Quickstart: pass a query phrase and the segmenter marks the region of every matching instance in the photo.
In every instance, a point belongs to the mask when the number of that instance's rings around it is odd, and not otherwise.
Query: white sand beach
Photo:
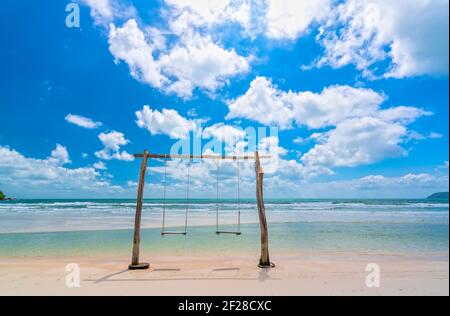
[[[243,256],[230,257],[224,256],[199,257],[175,256],[162,256],[149,258],[152,267],[148,270],[128,271],[129,257],[74,257],[68,258],[54,257],[0,258],[0,295],[166,295],[177,295],[200,296],[210,295],[231,296],[256,295],[264,296],[293,295],[361,295],[368,296],[391,295],[449,295],[449,272],[448,253],[444,253],[435,258],[416,258],[400,256],[372,256],[361,254],[301,253],[275,256],[271,259],[276,262],[276,269],[262,270],[256,267],[256,258]],[[367,263],[377,263],[381,269],[380,288],[367,288],[365,281],[368,274],[365,270]],[[67,274],[65,268],[68,263],[77,263],[80,268],[80,288],[68,288],[65,282]]]

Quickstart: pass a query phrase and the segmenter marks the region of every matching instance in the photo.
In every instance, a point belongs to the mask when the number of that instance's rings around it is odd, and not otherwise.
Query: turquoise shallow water
[[[448,252],[449,242],[449,225],[448,202],[419,200],[267,200],[266,205],[270,231],[270,245],[272,252],[285,253],[308,251],[353,252],[376,254],[419,254]],[[132,230],[134,211],[134,200],[27,200],[0,204],[0,256],[73,256],[103,254],[107,255],[128,256],[131,250]],[[242,236],[215,236],[215,204],[210,200],[196,200],[189,206],[189,236],[160,236],[162,203],[157,200],[147,200],[144,205],[144,215],[142,235],[142,252],[152,254],[177,254],[188,255],[206,253],[210,254],[237,253],[257,254],[259,249],[259,228],[254,201],[245,201],[242,206]],[[220,221],[227,229],[234,230],[238,206],[233,201],[225,200],[220,203]],[[167,207],[169,225],[175,230],[183,223],[185,208],[183,201],[172,200]]]
[[[281,253],[308,251],[353,252],[377,254],[403,254],[410,253],[421,254],[429,252],[443,252],[448,251],[448,224],[376,224],[310,223],[270,224],[270,246],[272,250]],[[114,231],[95,231],[71,232],[1,234],[0,256],[70,256],[102,254],[107,255],[129,255],[131,250],[132,230],[118,230]],[[161,237],[159,229],[143,229],[142,234],[142,251],[146,253],[187,255],[194,254],[222,254],[257,253],[259,248],[259,227],[255,223],[242,226],[243,235],[239,237],[231,236],[215,236],[213,227],[197,227],[191,228],[187,236],[173,236]]]

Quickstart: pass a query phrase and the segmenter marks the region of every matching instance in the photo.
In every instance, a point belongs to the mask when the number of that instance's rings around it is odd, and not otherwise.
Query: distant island
[[[0,201],[10,201],[14,199],[11,198],[7,198],[3,192],[1,190],[0,192]]]
[[[432,199],[437,200],[435,199],[444,200],[448,200],[449,198],[449,192],[438,192],[440,193],[435,193],[429,196],[427,199]]]

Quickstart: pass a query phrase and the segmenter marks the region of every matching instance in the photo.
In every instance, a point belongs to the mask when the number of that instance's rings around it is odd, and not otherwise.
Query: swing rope
[[[169,235],[187,235],[188,220],[189,204],[189,199],[190,177],[190,171],[191,161],[190,159],[187,165],[187,176],[186,191],[185,214],[184,231],[182,232],[168,232],[164,229],[166,229],[165,225],[166,221],[166,198],[167,176],[167,160],[165,160],[164,175],[164,184],[163,207],[163,215],[162,230],[161,234],[162,236]]]
[[[219,160],[216,161],[217,166],[216,179],[217,177],[216,186],[216,232],[219,232]]]
[[[241,211],[240,194],[240,169],[239,160],[236,160],[237,168],[237,184],[238,206],[238,231],[240,234],[241,230],[240,226],[241,218]]]
[[[238,219],[237,228],[238,228],[236,232],[224,231],[220,231],[219,228],[219,170],[219,160],[217,160],[217,173],[216,178],[217,176],[216,191],[216,233],[217,235],[224,234],[229,234],[239,236],[241,235],[240,224],[241,211],[240,198],[240,179],[239,164],[238,160],[236,160],[237,166],[237,174],[238,202],[237,200],[238,208]]]
[[[187,177],[186,198],[186,202],[185,221],[185,229],[184,231],[186,235],[187,233],[188,218],[189,206],[189,198],[190,180],[190,171],[191,161],[189,160],[187,167]]]
[[[167,160],[164,160],[164,184],[163,193],[163,211],[162,230],[162,234],[165,233],[165,225],[166,201],[166,197],[167,179]]]

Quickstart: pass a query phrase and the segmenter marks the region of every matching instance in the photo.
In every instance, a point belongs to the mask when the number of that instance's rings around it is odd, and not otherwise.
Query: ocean
[[[327,200],[266,199],[265,203],[270,237],[270,248],[273,253],[312,252],[348,253],[430,255],[448,254],[449,242],[449,201],[415,200]],[[0,256],[18,256],[119,255],[127,255],[131,252],[132,230],[134,223],[135,199],[105,200],[23,200],[0,202]],[[166,225],[172,231],[184,231],[186,207],[188,211],[188,236],[161,236],[163,200],[144,200],[142,223],[142,251],[147,253],[191,255],[197,253],[222,254],[257,254],[259,250],[259,229],[257,209],[255,200],[242,200],[240,204],[233,200],[219,200],[219,222],[221,229],[234,231],[238,229],[238,209],[241,213],[241,236],[217,236],[215,232],[217,204],[215,200],[194,199],[187,206],[184,200],[166,200]]]

